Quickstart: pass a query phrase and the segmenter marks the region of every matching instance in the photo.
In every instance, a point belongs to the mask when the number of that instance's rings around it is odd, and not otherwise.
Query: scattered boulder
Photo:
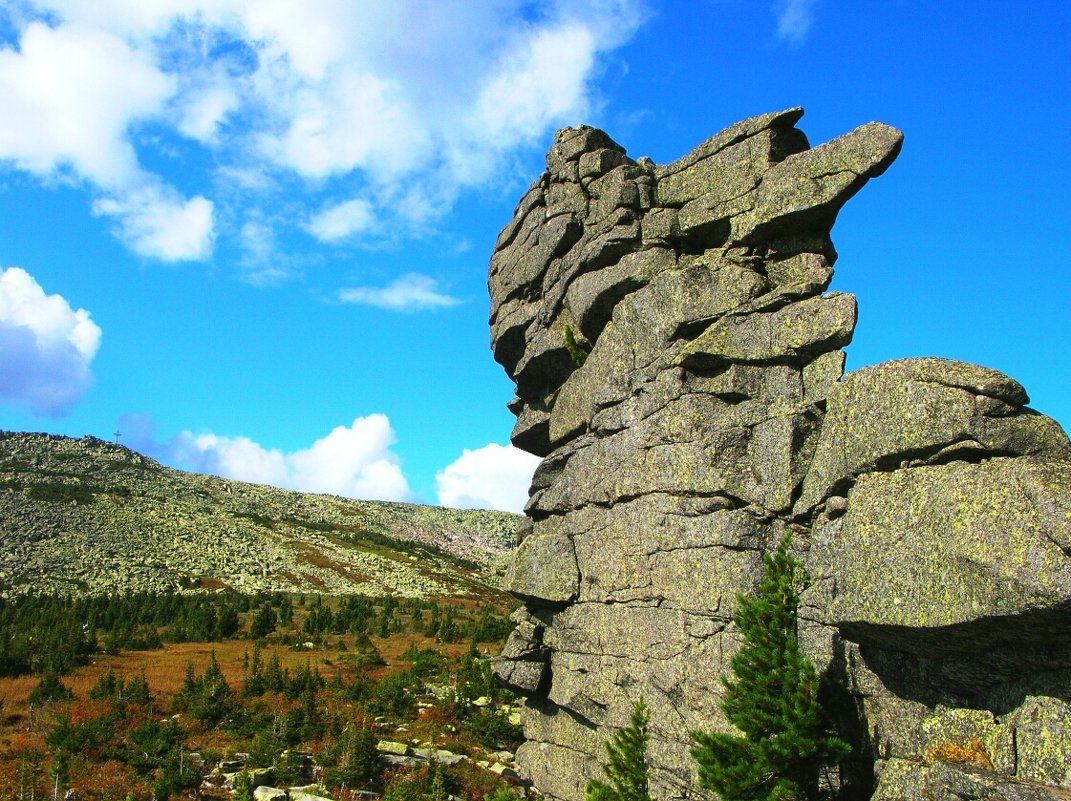
[[[288,788],[288,794],[290,801],[331,801],[333,800],[322,795],[325,790],[321,785],[315,784],[301,786]]]
[[[414,749],[413,755],[425,761],[435,762],[450,766],[456,765],[469,759],[465,755],[457,754],[445,749],[438,749],[431,747]]]
[[[254,787],[264,785],[269,785],[275,780],[274,770],[270,767],[256,768],[248,769],[251,782]]]
[[[395,741],[385,740],[379,740],[376,744],[377,751],[382,754],[388,754],[400,756],[405,756],[411,753],[411,749],[408,744]]]
[[[286,790],[278,788],[262,785],[254,787],[253,793],[255,801],[288,801],[289,797]]]
[[[505,778],[519,779],[519,774],[514,769],[500,762],[494,762],[488,769],[489,771]]]

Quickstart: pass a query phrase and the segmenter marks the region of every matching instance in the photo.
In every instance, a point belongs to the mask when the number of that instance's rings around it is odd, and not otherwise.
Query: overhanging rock
[[[514,444],[545,458],[533,479],[525,531],[508,579],[525,606],[496,668],[499,678],[527,698],[518,764],[545,795],[576,801],[603,759],[602,742],[628,721],[633,702],[642,695],[651,709],[652,795],[663,800],[696,794],[690,735],[695,729],[724,730],[720,682],[739,643],[732,621],[738,594],[754,589],[763,557],[788,531],[813,580],[804,595],[800,638],[819,668],[842,679],[841,724],[855,751],[839,776],[845,798],[918,798],[952,774],[931,766],[935,746],[978,740],[998,774],[1042,786],[1071,779],[1071,689],[1071,446],[1058,424],[1028,409],[1024,388],[996,371],[940,359],[907,359],[841,375],[857,315],[853,296],[827,292],[836,255],[828,234],[842,205],[897,158],[903,136],[891,127],[873,122],[813,149],[796,125],[803,110],[792,109],[738,122],[669,166],[633,159],[605,133],[588,127],[560,130],[547,157],[547,170],[531,187],[497,241],[489,276],[493,352],[516,384]]]

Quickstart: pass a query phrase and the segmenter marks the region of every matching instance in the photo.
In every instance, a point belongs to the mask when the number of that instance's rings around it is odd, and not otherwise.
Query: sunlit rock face
[[[820,669],[838,680],[837,714],[855,755],[838,772],[843,798],[976,798],[1029,781],[1060,783],[1071,778],[1071,448],[1057,423],[1026,408],[1027,394],[1017,382],[993,370],[941,359],[905,359],[843,375],[844,355],[857,319],[853,296],[827,292],[836,256],[829,234],[841,205],[897,158],[903,135],[889,126],[871,122],[814,149],[796,125],[804,112],[792,108],[734,124],[670,165],[634,160],[604,132],[586,127],[560,130],[547,156],[547,169],[525,194],[495,246],[490,275],[492,351],[516,384],[514,444],[541,457],[508,583],[524,604],[496,670],[499,679],[527,698],[519,763],[540,791],[554,798],[578,801],[604,758],[602,746],[642,695],[651,710],[652,795],[660,799],[695,797],[695,766],[689,754],[691,731],[728,729],[720,710],[723,677],[740,642],[732,622],[738,595],[756,586],[763,554],[789,532],[810,576],[802,611],[800,638]],[[937,761],[940,746],[978,741],[992,769]]]

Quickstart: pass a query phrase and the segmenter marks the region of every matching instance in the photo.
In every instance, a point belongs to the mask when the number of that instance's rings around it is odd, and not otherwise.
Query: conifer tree
[[[273,652],[270,657],[264,675],[264,682],[266,689],[275,692],[282,692],[286,687],[288,680],[288,676],[283,670],[278,654]]]
[[[252,661],[243,682],[242,694],[248,697],[263,695],[268,686],[262,670],[261,648],[258,642],[254,642]]]
[[[61,682],[57,673],[53,670],[48,670],[43,674],[41,679],[31,692],[28,698],[30,703],[38,703],[53,700],[68,700],[74,697],[71,691]]]
[[[649,722],[649,712],[642,698],[635,703],[629,725],[615,734],[605,745],[609,761],[602,766],[609,783],[594,779],[588,782],[585,793],[585,801],[650,801],[648,790],[648,767],[646,759],[646,749],[649,738],[647,727]]]
[[[255,640],[264,638],[276,630],[277,619],[276,612],[269,604],[265,603],[253,618],[250,625],[250,636]]]
[[[331,784],[344,786],[352,789],[366,783],[381,772],[380,759],[372,729],[362,722],[358,722],[343,733],[339,740],[340,751],[338,765],[325,771],[325,776]]]
[[[131,678],[127,684],[124,691],[126,699],[131,703],[142,706],[147,706],[151,703],[152,699],[147,682],[144,668],[143,667],[139,675]]]
[[[849,745],[831,734],[819,698],[819,680],[815,667],[799,649],[797,627],[799,597],[795,587],[802,576],[802,565],[789,553],[790,537],[786,535],[774,553],[764,556],[764,575],[755,596],[740,595],[734,621],[745,642],[731,660],[732,678],[722,678],[726,691],[721,707],[727,718],[743,735],[695,732],[692,754],[699,764],[699,785],[718,794],[723,801],[782,801],[819,799],[819,775],[822,768],[848,755]]]
[[[232,797],[234,801],[254,801],[254,789],[251,776],[248,770],[243,767],[241,771],[235,776],[233,783],[234,787]]]

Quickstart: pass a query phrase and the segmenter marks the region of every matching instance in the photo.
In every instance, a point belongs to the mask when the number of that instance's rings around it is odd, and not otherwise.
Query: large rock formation
[[[634,160],[602,131],[585,127],[560,131],[547,156],[547,170],[526,193],[497,242],[489,274],[493,352],[517,385],[515,444],[545,458],[536,474],[508,585],[526,603],[496,669],[499,679],[527,697],[520,764],[542,793],[575,801],[603,759],[602,745],[642,695],[651,709],[653,794],[663,800],[696,794],[690,732],[729,728],[720,712],[721,681],[739,641],[732,622],[738,594],[755,588],[763,554],[788,532],[811,577],[801,616],[801,638],[810,657],[844,689],[836,707],[855,756],[840,771],[844,797],[892,799],[992,797],[1057,798],[1045,785],[1071,780],[1071,450],[1059,425],[1029,409],[1024,388],[998,371],[935,358],[896,361],[841,376],[857,313],[853,296],[826,292],[836,255],[828,235],[841,205],[896,158],[903,138],[897,130],[874,122],[813,149],[796,125],[803,111],[795,109],[738,122],[670,165]]]

